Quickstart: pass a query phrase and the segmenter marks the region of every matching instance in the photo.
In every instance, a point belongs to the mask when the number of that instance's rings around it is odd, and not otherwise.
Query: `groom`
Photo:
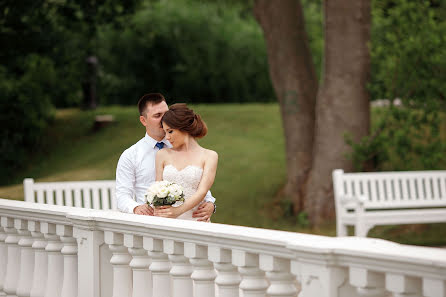
[[[155,158],[157,151],[165,147],[171,147],[170,143],[164,139],[165,133],[161,126],[161,118],[168,109],[165,99],[162,94],[156,93],[151,93],[143,96],[138,103],[138,107],[140,115],[139,120],[146,129],[145,137],[123,152],[118,162],[116,173],[116,196],[118,209],[122,212],[139,214],[140,215],[153,215],[153,209],[144,202],[144,195],[149,185],[154,182],[156,178],[155,169]],[[211,216],[215,211],[215,198],[208,192],[205,198],[205,203],[200,204],[198,208],[192,215],[200,221],[209,221]],[[136,196],[136,201],[132,198]]]

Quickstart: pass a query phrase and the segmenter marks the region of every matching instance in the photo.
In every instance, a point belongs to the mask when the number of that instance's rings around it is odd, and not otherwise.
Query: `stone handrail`
[[[446,251],[442,249],[410,246],[370,238],[342,237],[338,238],[219,224],[176,220],[62,206],[48,205],[0,199],[0,296],[93,297],[99,296],[130,297],[149,296],[153,297],[274,296],[402,296],[446,296]]]

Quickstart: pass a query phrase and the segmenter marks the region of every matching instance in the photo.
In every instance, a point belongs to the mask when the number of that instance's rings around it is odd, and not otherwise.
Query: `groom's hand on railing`
[[[134,208],[134,213],[140,215],[146,215],[153,216],[154,214],[153,208],[147,205],[148,204],[143,204]]]
[[[212,215],[214,211],[214,204],[211,202],[203,202],[205,203],[201,203],[198,207],[197,210],[194,211],[192,216],[195,218],[197,218],[197,221],[200,221],[209,222]]]

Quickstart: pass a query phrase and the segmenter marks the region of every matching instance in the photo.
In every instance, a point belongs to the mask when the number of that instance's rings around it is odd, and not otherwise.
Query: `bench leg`
[[[367,235],[370,229],[373,228],[373,225],[361,224],[356,224],[355,227],[355,236],[360,237],[367,237]]]
[[[347,225],[340,223],[342,222],[337,222],[337,226],[336,230],[337,234],[338,237],[342,236],[346,236],[348,235],[347,226]]]

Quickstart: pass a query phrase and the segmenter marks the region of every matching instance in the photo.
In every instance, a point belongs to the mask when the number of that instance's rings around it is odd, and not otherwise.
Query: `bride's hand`
[[[181,213],[179,211],[179,207],[165,206],[154,207],[154,215],[156,216],[168,218],[174,218],[178,217]]]

